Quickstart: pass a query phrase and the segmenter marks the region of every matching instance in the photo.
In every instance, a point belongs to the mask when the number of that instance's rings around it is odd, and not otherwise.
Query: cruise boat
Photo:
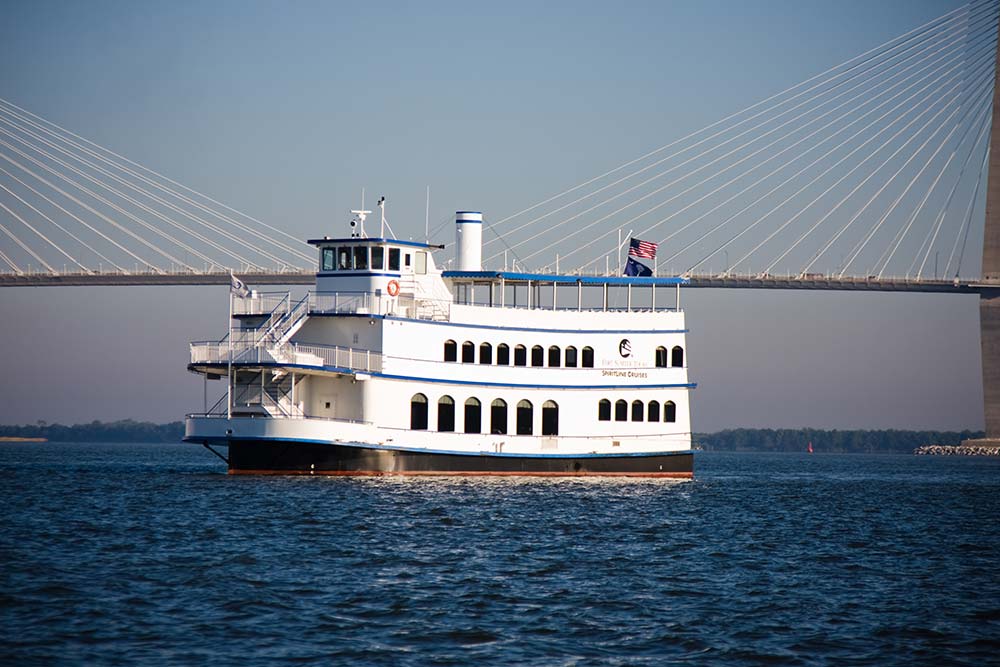
[[[227,380],[229,389],[214,407],[186,416],[185,441],[203,445],[225,460],[230,474],[635,476],[689,478],[693,473],[689,407],[692,384],[688,378],[684,314],[680,308],[681,277],[628,277],[613,275],[568,275],[485,269],[482,265],[482,213],[457,212],[455,254],[446,270],[438,265],[444,246],[363,234],[363,210],[348,237],[313,239],[318,259],[315,289],[301,296],[250,291],[236,278],[230,296],[229,335],[218,341],[191,343],[189,370],[209,380]]]

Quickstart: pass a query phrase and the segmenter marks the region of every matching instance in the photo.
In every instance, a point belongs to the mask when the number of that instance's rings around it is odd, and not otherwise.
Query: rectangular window
[[[393,271],[400,271],[400,248],[389,248],[389,261],[388,270]]]
[[[364,270],[368,268],[368,247],[359,246],[354,248],[354,269],[359,270]]]
[[[416,252],[415,273],[419,275],[426,274],[427,270],[427,252]]]
[[[335,250],[332,248],[323,248],[322,252],[321,271],[331,271],[335,270]]]
[[[371,270],[380,271],[384,269],[384,248],[380,246],[371,248]]]
[[[410,253],[406,253],[404,257],[404,263],[405,267],[410,267],[411,265],[411,255]]]
[[[352,269],[353,261],[352,263],[351,247],[339,247],[337,250],[337,270],[348,270]]]

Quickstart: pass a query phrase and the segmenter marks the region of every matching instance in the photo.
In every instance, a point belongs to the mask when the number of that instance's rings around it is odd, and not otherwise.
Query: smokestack
[[[463,271],[482,271],[482,213],[471,211],[457,211],[456,216],[456,270]]]

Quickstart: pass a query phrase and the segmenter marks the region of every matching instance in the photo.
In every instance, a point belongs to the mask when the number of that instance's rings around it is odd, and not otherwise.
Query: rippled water
[[[710,665],[884,665],[997,664],[1000,641],[1000,460],[896,456],[700,454],[694,482],[646,480],[253,478],[224,476],[222,463],[198,447],[187,445],[2,444],[0,453],[0,663],[22,665],[274,665],[595,665],[692,663]]]

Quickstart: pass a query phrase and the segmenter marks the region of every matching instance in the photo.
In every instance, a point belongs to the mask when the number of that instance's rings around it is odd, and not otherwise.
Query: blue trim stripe
[[[399,272],[388,272],[357,270],[358,271],[345,269],[336,271],[324,271],[316,274],[316,278],[323,277],[394,277],[398,278],[403,275]]]
[[[359,373],[375,377],[394,380],[453,385],[485,387],[503,387],[528,389],[583,390],[598,390],[621,389],[631,390],[642,389],[668,389],[672,388],[693,389],[697,388],[697,383],[652,384],[637,382],[636,384],[594,385],[544,384],[527,384],[473,381],[390,374],[330,366],[317,366],[271,362],[233,362],[233,368],[280,368],[314,370],[351,375]],[[199,368],[215,368],[224,369],[228,368],[228,363],[188,363],[188,368],[192,370]]]
[[[503,279],[509,281],[533,281],[549,283],[596,285],[605,285],[667,286],[684,285],[689,283],[689,279],[678,277],[667,277],[583,276],[525,273],[498,271],[443,271],[442,276],[446,278],[457,279],[484,280],[496,280]]]
[[[511,327],[454,322],[449,322],[429,320],[419,320],[394,316],[381,316],[385,319],[433,325],[459,327],[473,329],[546,333],[593,334],[609,334],[613,335],[628,334],[684,334],[689,333],[689,329],[677,330],[637,329],[551,329],[545,328]],[[515,313],[520,311],[513,309]]]
[[[507,458],[547,459],[606,458],[629,458],[694,454],[694,450],[616,453],[601,454],[591,453],[567,454],[539,454],[496,452],[485,450],[471,452],[455,450],[428,449],[415,447],[378,445],[374,443],[346,442],[317,439],[257,436],[237,436],[231,439],[242,441],[295,442],[314,444],[324,444],[378,450],[447,455]],[[227,444],[230,439],[223,437],[204,437],[193,436],[183,438],[189,442],[210,442],[214,444]],[[618,436],[607,436],[610,440]]]
[[[351,245],[360,245],[383,244],[406,246],[433,249],[443,249],[444,245],[438,245],[406,240],[382,238],[333,238],[331,239],[310,239],[306,243],[319,246],[332,244]]]

